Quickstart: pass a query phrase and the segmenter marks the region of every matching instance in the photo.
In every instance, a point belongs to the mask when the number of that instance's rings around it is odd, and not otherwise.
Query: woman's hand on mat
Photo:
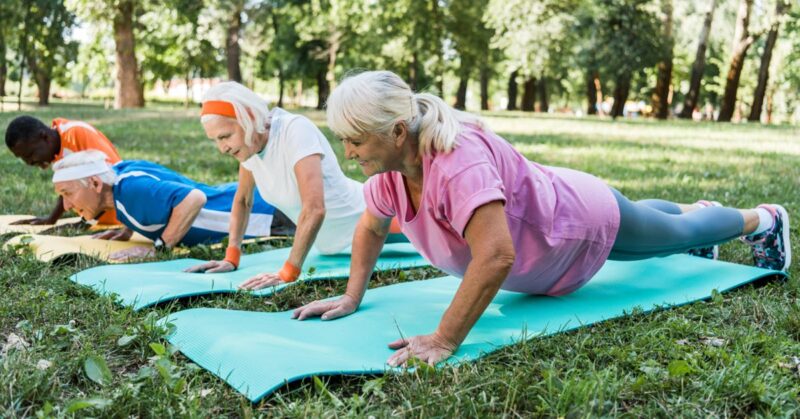
[[[236,269],[236,268],[231,262],[223,260],[213,260],[208,262],[185,269],[184,272],[193,273],[222,273],[232,271]]]
[[[149,257],[156,255],[154,249],[150,247],[140,246],[130,248],[124,249],[113,253],[108,257],[112,260],[117,261],[124,261]]]
[[[10,223],[10,225],[50,225],[55,224],[56,220],[52,220],[47,217],[35,217],[37,218],[32,218],[20,220]]]
[[[92,238],[97,239],[105,240],[128,241],[132,237],[133,231],[124,227],[123,229],[114,229],[108,230],[92,235]]]
[[[431,334],[415,336],[407,338],[401,338],[393,342],[389,343],[389,348],[397,351],[386,361],[391,367],[407,366],[409,361],[412,357],[433,366],[452,355],[457,346],[449,342],[436,333]]]
[[[349,315],[355,311],[359,305],[359,301],[346,294],[338,299],[334,300],[315,301],[295,309],[292,315],[292,319],[303,320],[318,316],[323,320],[331,320]]]
[[[238,286],[239,290],[256,290],[261,289],[267,287],[279,285],[284,283],[280,278],[277,273],[262,273],[252,277]]]

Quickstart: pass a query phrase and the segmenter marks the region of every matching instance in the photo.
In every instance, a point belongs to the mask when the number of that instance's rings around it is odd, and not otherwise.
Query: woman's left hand
[[[155,250],[151,247],[137,246],[112,253],[109,257],[111,260],[118,261],[126,261],[136,259],[151,257],[155,255]]]
[[[255,276],[240,284],[238,288],[241,290],[256,290],[272,286],[276,286],[284,283],[280,278],[277,273],[262,273]]]
[[[402,338],[390,343],[389,348],[397,350],[386,362],[392,367],[407,366],[408,361],[412,356],[434,367],[439,362],[448,358],[455,350],[457,346],[447,341],[436,333],[434,334],[415,336],[407,338]]]

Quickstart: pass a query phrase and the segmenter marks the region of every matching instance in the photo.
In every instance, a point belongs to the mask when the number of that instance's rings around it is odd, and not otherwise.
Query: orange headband
[[[235,110],[233,106],[230,102],[210,100],[203,103],[201,111],[201,116],[211,114],[219,115],[232,118],[236,118],[236,114]]]

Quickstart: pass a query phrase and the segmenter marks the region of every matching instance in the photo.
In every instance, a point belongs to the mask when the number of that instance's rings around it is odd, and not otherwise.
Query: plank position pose
[[[575,291],[591,279],[607,260],[636,260],[684,252],[695,248],[712,246],[740,237],[751,246],[756,266],[785,271],[790,263],[789,218],[782,206],[767,203],[747,210],[710,206],[681,205],[661,200],[632,201],[594,176],[569,169],[539,165],[526,158],[470,114],[458,112],[431,94],[415,94],[394,72],[367,72],[348,78],[333,91],[327,103],[327,123],[344,144],[346,157],[357,161],[369,179],[364,187],[367,207],[354,233],[350,276],[346,292],[340,299],[313,302],[294,310],[293,317],[302,320],[314,316],[332,319],[350,314],[358,309],[392,217],[397,217],[402,231],[419,252],[438,268],[463,280],[435,331],[428,335],[407,337],[388,344],[397,351],[387,360],[391,366],[404,365],[413,356],[432,365],[448,357],[457,349],[500,288],[529,294],[562,295]]]
[[[56,191],[63,199],[65,208],[74,210],[85,219],[92,219],[101,212],[115,208],[121,222],[129,228],[154,241],[155,249],[163,248],[168,249],[178,245],[192,246],[198,244],[219,242],[226,236],[231,217],[230,212],[236,189],[236,183],[211,186],[196,182],[160,165],[145,161],[125,161],[112,166],[108,165],[104,153],[94,150],[72,153],[54,165],[53,183]],[[245,230],[245,237],[268,237],[274,228],[285,229],[285,225],[279,225],[281,217],[275,216],[275,208],[259,197],[254,200],[253,214]],[[136,247],[115,253],[112,259],[125,259],[151,256],[154,249],[145,247]]]
[[[62,118],[54,118],[50,128],[34,117],[23,115],[12,120],[6,130],[5,137],[6,145],[13,154],[29,165],[45,169],[72,153],[88,150],[99,150],[107,156],[107,163],[112,164],[118,163],[121,159],[115,147],[104,134],[86,122],[69,120]],[[53,224],[65,213],[62,199],[59,195],[55,206],[48,216],[18,221],[17,224],[32,224],[36,225]],[[101,224],[118,224],[113,208],[108,211],[98,215],[97,222]],[[130,237],[131,232],[124,230],[112,230],[100,234],[101,238],[117,239]]]
[[[207,92],[203,100],[201,122],[209,139],[213,140],[221,153],[234,157],[240,162],[238,187],[231,212],[230,239],[225,259],[206,263],[190,268],[188,272],[225,272],[238,268],[242,235],[253,205],[253,192],[256,187],[263,196],[270,196],[270,202],[297,225],[294,242],[288,258],[279,272],[267,272],[254,276],[239,286],[244,289],[258,289],[296,280],[312,245],[322,254],[349,253],[354,230],[365,208],[362,184],[345,176],[340,167],[331,145],[319,129],[306,117],[275,108],[270,111],[265,101],[249,89],[235,82],[225,82],[216,85]],[[390,238],[395,241],[405,241],[401,234]]]

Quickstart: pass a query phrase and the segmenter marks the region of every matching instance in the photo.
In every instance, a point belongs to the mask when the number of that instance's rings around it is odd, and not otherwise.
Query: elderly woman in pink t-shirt
[[[347,158],[356,160],[369,178],[364,188],[367,207],[354,233],[350,278],[345,295],[336,300],[316,301],[295,310],[293,316],[301,320],[314,316],[332,320],[357,310],[393,217],[397,217],[403,234],[435,267],[464,279],[435,331],[430,334],[399,339],[388,346],[397,350],[388,361],[391,366],[403,365],[413,356],[432,364],[448,357],[456,350],[500,288],[530,294],[561,295],[572,292],[590,280],[607,259],[635,260],[704,248],[712,258],[714,246],[740,236],[752,246],[757,266],[785,270],[790,262],[788,214],[780,205],[765,205],[749,210],[727,209],[704,200],[689,206],[658,200],[632,202],[594,176],[569,169],[543,166],[529,161],[472,115],[454,110],[437,97],[427,94],[414,94],[398,76],[386,71],[361,73],[342,82],[328,99],[328,124],[343,141]]]

